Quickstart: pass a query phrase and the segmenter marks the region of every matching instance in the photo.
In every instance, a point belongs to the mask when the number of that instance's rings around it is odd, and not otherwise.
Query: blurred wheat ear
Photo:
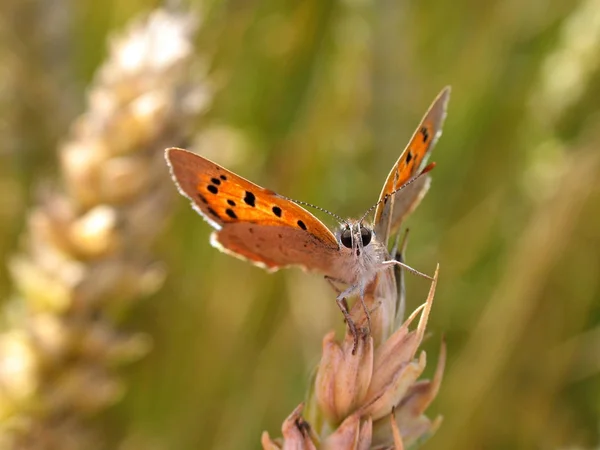
[[[348,328],[343,342],[336,342],[333,332],[327,334],[323,341],[323,354],[305,404],[299,405],[284,422],[282,428],[283,438],[272,440],[267,432],[263,433],[262,444],[265,450],[294,448],[313,449],[404,449],[406,445],[415,448],[435,431],[441,423],[441,417],[431,420],[425,416],[424,412],[437,395],[442,379],[445,363],[445,347],[443,343],[434,378],[430,380],[418,380],[425,368],[427,356],[423,350],[416,356],[424,336],[427,323],[431,310],[438,277],[438,267],[426,302],[415,310],[399,328],[391,333],[383,333],[384,338],[379,342],[370,335],[363,335],[354,349],[354,338]],[[409,327],[420,314],[416,330],[409,331]],[[381,330],[372,330],[373,334],[380,335]],[[394,320],[383,320],[380,324],[388,323]]]
[[[4,311],[6,326],[0,338],[0,447],[15,449],[93,449],[103,446],[90,417],[120,399],[125,388],[115,368],[140,357],[149,350],[149,337],[118,329],[118,320],[141,298],[153,292],[162,284],[163,270],[151,258],[150,247],[162,227],[168,212],[167,201],[172,191],[163,157],[164,147],[184,144],[189,138],[191,121],[209,104],[212,88],[205,79],[198,79],[191,40],[198,24],[190,15],[157,10],[129,25],[126,31],[112,40],[109,54],[89,90],[87,110],[76,120],[64,144],[58,150],[61,167],[61,187],[45,193],[39,203],[30,210],[21,253],[9,262],[16,293]]]

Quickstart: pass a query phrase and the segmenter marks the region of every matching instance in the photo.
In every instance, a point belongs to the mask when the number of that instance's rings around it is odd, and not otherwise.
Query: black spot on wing
[[[235,201],[234,201],[230,199],[228,199],[227,202],[230,206],[236,206],[236,205]]]
[[[307,230],[307,228],[305,224],[302,220],[298,220],[297,223],[297,224],[301,229],[306,230]]]
[[[429,132],[427,128],[426,127],[422,127],[420,131],[421,135],[422,133],[423,142],[426,143],[429,139]]]
[[[225,175],[220,175],[220,179],[224,181],[228,179],[227,178]]]
[[[216,185],[217,185],[217,186],[221,184],[221,180],[217,178],[211,178],[211,182]]]
[[[272,209],[273,213],[278,217],[281,217],[282,213],[282,209],[277,206],[273,206]]]
[[[246,204],[252,207],[255,207],[255,202],[256,198],[254,194],[252,192],[248,191],[246,191],[245,194],[244,199],[243,199]]]
[[[221,218],[219,216],[216,212],[215,210],[210,207],[207,208],[208,213],[212,215],[217,218]]]
[[[202,194],[198,193],[197,196],[202,202],[206,204],[208,203],[206,199]]]
[[[407,154],[406,161],[407,165],[411,161],[413,157],[411,152],[409,151]]]
[[[237,219],[237,216],[233,210],[228,208],[226,211],[225,211],[228,216],[233,219]]]
[[[216,186],[212,185],[208,185],[207,188],[208,191],[214,194],[218,194],[218,188]]]

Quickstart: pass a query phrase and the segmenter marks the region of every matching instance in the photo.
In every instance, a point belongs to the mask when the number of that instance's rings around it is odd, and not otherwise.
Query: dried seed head
[[[360,416],[356,414],[352,414],[345,419],[335,431],[324,440],[322,448],[326,450],[343,449],[353,449],[358,447],[359,441],[361,441],[361,431],[363,431],[370,438],[371,428],[369,425],[373,425],[369,419],[367,427],[361,427],[361,423]],[[364,435],[362,441],[365,441]]]
[[[286,418],[282,426],[282,431],[283,439],[277,440],[272,440],[267,432],[263,433],[261,441],[264,449],[274,450],[275,449],[295,449],[316,450],[314,436],[312,436],[310,427],[302,417],[302,411],[305,405],[301,404]]]
[[[121,315],[141,297],[156,290],[164,278],[163,267],[149,260],[150,249],[168,214],[170,186],[163,162],[162,148],[189,140],[190,126],[208,102],[212,88],[205,80],[193,79],[193,35],[195,20],[189,15],[157,10],[141,20],[136,20],[123,35],[112,40],[109,55],[89,89],[87,110],[73,125],[69,136],[59,150],[64,190],[44,189],[40,204],[30,212],[23,253],[11,260],[10,269],[18,294],[9,307],[13,310],[12,330],[0,335],[0,412],[5,419],[0,427],[0,448],[28,448],[95,449],[100,441],[82,418],[115,402],[122,396],[125,387],[115,370],[115,366],[139,357],[148,351],[150,343],[146,336],[119,332],[113,318]]]
[[[323,355],[317,373],[315,389],[318,403],[330,424],[338,424],[358,408],[362,403],[366,395],[371,381],[373,362],[373,340],[370,336],[360,339],[354,355],[354,338],[348,333],[341,345],[335,341],[334,333],[330,332],[323,340]]]
[[[436,396],[440,386],[445,362],[445,348],[443,344],[434,380],[417,381],[426,366],[426,356],[424,350],[415,358],[424,335],[428,317],[430,313],[438,276],[436,270],[427,301],[413,312],[403,324],[391,334],[380,328],[380,342],[370,336],[360,338],[354,355],[354,338],[347,332],[345,338],[340,344],[331,331],[323,340],[323,354],[316,375],[314,385],[309,393],[306,413],[307,423],[300,415],[302,410],[298,407],[284,424],[283,441],[274,441],[263,434],[263,448],[309,448],[317,442],[322,442],[320,448],[341,449],[401,448],[405,445],[411,445],[431,435],[440,423],[442,419],[430,420],[423,413]],[[384,317],[386,309],[382,309],[382,313],[377,326],[388,326],[395,318]],[[300,431],[308,428],[308,423],[313,424],[315,437]],[[420,316],[416,329],[410,331],[409,326]],[[375,286],[371,292],[378,290]],[[388,308],[388,312],[396,309]]]

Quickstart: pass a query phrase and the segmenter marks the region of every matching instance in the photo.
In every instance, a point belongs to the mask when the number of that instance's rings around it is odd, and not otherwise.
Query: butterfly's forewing
[[[166,156],[173,178],[181,193],[191,200],[194,208],[216,229],[211,238],[212,244],[229,253],[271,270],[291,265],[297,265],[330,274],[326,270],[340,250],[336,238],[324,224],[299,205],[269,190],[262,188],[197,154],[182,149],[172,148],[166,151]]]
[[[336,279],[343,279],[348,275],[339,271],[343,269],[335,262],[339,255],[338,247],[326,246],[312,234],[301,229],[289,226],[261,226],[253,223],[241,222],[228,224],[211,236],[211,243],[216,247],[229,254],[247,259],[268,270],[273,270],[292,265],[297,265],[318,272]]]
[[[436,142],[440,136],[450,93],[450,87],[445,87],[434,101],[420,123],[407,146],[400,156],[387,178],[380,195],[379,203],[376,209],[374,221],[375,233],[383,243],[387,243],[389,236],[395,233],[403,219],[417,206],[429,187],[430,179],[428,175],[423,175],[409,185],[392,196],[389,195],[414,177],[424,168],[428,157]]]

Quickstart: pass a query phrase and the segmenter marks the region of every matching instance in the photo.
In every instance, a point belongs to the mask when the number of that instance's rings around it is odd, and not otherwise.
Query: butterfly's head
[[[387,250],[383,244],[379,241],[372,227],[364,224],[360,221],[346,221],[337,234],[341,254],[344,256],[340,259],[343,263],[342,271],[345,271],[349,283],[354,284],[370,280],[375,275],[381,264],[381,262],[387,259]]]
[[[344,248],[352,250],[359,256],[362,248],[367,247],[371,242],[373,235],[373,231],[369,228],[365,226],[360,222],[346,222],[339,233],[339,240]]]

